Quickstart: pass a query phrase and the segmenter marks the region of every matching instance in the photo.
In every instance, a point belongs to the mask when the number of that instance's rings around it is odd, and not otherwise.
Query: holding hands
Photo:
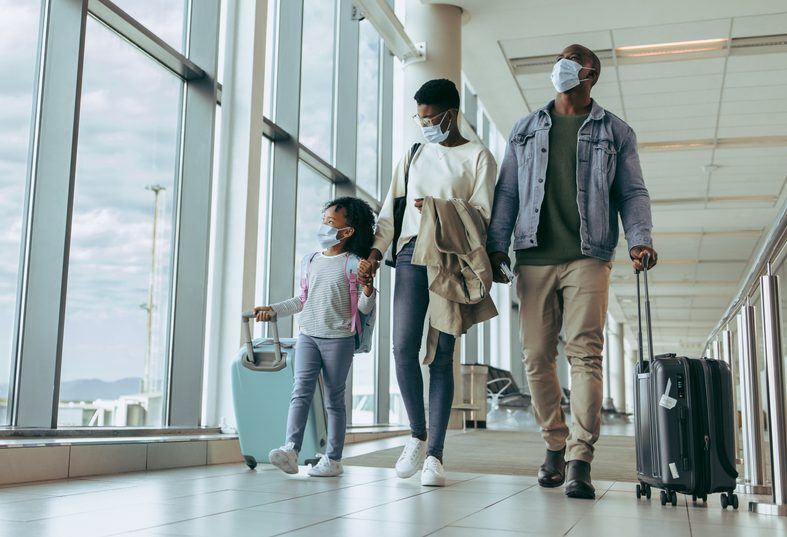
[[[361,259],[358,266],[358,281],[363,287],[363,291],[366,296],[370,296],[373,291],[373,281],[377,268],[373,263],[366,259]]]

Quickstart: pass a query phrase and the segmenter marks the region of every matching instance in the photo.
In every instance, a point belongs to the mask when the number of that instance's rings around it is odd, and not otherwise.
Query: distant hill
[[[94,401],[97,399],[116,399],[122,395],[133,395],[138,392],[142,381],[139,377],[129,377],[112,382],[108,382],[97,379],[88,379],[70,380],[60,384],[60,401]]]
[[[136,377],[130,377],[111,382],[104,381],[97,379],[83,379],[61,382],[60,401],[92,401],[98,399],[116,399],[121,396],[126,395],[131,395],[139,393],[141,383],[141,379]]]
[[[136,377],[130,377],[110,382],[97,379],[83,379],[61,382],[60,400],[64,401],[92,401],[98,399],[116,399],[120,396],[138,394],[141,383],[141,379]],[[6,398],[8,394],[8,384],[0,384],[0,398]]]

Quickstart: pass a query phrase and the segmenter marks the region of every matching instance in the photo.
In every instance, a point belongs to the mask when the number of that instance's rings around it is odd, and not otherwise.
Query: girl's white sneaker
[[[326,455],[321,455],[320,459],[316,465],[310,468],[307,472],[309,476],[320,477],[333,477],[341,475],[343,473],[343,469],[341,461],[332,460]]]
[[[288,474],[297,474],[299,470],[298,467],[298,451],[294,449],[294,443],[290,442],[279,448],[271,450],[269,454],[269,459],[270,463],[278,468],[282,471]]]

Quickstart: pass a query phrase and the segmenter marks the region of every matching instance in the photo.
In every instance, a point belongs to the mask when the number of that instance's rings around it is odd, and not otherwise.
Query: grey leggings
[[[287,419],[287,442],[293,442],[297,450],[301,449],[307,420],[320,373],[322,369],[325,391],[325,405],[327,416],[327,431],[328,435],[326,453],[331,460],[341,460],[345,437],[346,423],[345,392],[346,382],[353,358],[355,345],[354,336],[339,338],[319,338],[300,334],[297,342],[294,363],[295,380]]]

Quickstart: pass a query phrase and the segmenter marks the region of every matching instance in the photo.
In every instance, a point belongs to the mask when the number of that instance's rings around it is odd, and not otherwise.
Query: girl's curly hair
[[[341,197],[327,203],[322,211],[324,211],[334,206],[335,210],[344,209],[346,214],[347,225],[353,227],[355,231],[346,244],[347,251],[364,259],[369,256],[374,240],[375,216],[373,211],[369,204],[360,199],[352,197]]]

